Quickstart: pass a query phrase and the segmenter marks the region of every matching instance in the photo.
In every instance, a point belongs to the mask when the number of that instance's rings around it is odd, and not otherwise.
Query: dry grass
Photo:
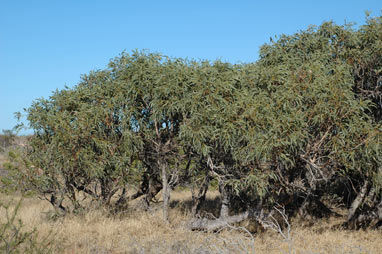
[[[46,214],[51,208],[47,202],[32,198],[25,199],[20,210],[19,216],[29,229],[36,228],[41,238],[48,236],[55,238],[54,253],[61,253],[72,254],[76,253],[93,254],[120,253],[197,253],[201,254],[214,253],[326,253],[382,253],[381,231],[344,231],[334,230],[330,227],[339,221],[335,219],[318,222],[311,226],[299,226],[294,228],[292,222],[292,240],[285,242],[278,234],[270,232],[256,233],[251,240],[248,234],[231,229],[226,229],[218,234],[199,232],[191,232],[185,228],[185,222],[188,218],[186,201],[190,198],[188,192],[174,192],[172,198],[174,207],[170,213],[171,224],[166,224],[161,219],[161,211],[159,206],[150,213],[135,211],[129,212],[122,218],[114,218],[99,210],[92,211],[82,216],[68,216],[55,221],[46,219]],[[216,193],[211,193],[208,198],[212,200],[216,198]],[[3,202],[12,198],[10,197],[2,197]]]

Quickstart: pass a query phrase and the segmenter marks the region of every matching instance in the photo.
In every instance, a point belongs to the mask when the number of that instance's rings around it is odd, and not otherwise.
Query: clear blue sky
[[[0,0],[0,130],[12,128],[16,123],[13,113],[29,106],[34,99],[41,97],[48,98],[54,90],[73,86],[79,81],[80,75],[91,70],[105,68],[109,60],[125,50],[129,52],[135,49],[145,49],[174,57],[183,57],[214,60],[218,58],[232,63],[257,61],[258,50],[261,45],[268,42],[271,36],[282,34],[290,34],[306,28],[311,24],[319,25],[324,21],[332,20],[340,25],[345,22],[355,22],[359,25],[364,23],[364,11],[369,10],[373,16],[381,15],[382,1],[378,0],[282,1],[199,0],[187,1],[163,1],[65,0],[49,0],[45,1],[35,0]]]

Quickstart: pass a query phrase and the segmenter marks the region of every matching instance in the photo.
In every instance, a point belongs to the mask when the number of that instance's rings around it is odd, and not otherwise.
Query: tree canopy
[[[131,54],[124,53],[110,61],[108,68],[84,75],[79,85],[54,92],[49,99],[38,99],[27,109],[28,119],[34,132],[27,149],[24,166],[19,168],[25,188],[32,189],[50,201],[57,210],[64,213],[86,207],[83,196],[108,207],[122,209],[130,200],[142,197],[146,210],[157,193],[163,189],[164,217],[168,219],[167,209],[171,190],[177,186],[187,186],[193,190],[193,216],[197,214],[212,180],[217,181],[222,201],[220,217],[227,220],[235,211],[234,202],[249,214],[256,214],[277,204],[284,206],[288,213],[303,216],[324,216],[333,212],[331,206],[338,203],[348,209],[348,225],[376,225],[382,221],[382,197],[381,193],[382,175],[382,17],[367,17],[366,24],[355,30],[352,25],[337,25],[330,22],[290,35],[281,35],[272,42],[261,47],[259,61],[246,64],[232,64],[219,61],[192,61],[168,57],[143,51],[135,51]]]

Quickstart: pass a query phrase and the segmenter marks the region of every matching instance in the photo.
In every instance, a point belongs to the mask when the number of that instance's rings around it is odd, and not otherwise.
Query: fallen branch
[[[250,214],[248,210],[245,212],[237,215],[224,217],[225,218],[210,219],[204,218],[192,219],[188,224],[188,228],[192,230],[199,230],[214,231],[220,229],[229,225],[232,224],[238,223],[248,218]]]

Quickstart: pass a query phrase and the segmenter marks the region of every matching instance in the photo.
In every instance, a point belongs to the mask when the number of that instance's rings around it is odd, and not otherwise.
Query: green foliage
[[[231,190],[231,195],[250,200],[262,200],[281,202],[295,196],[307,200],[312,197],[318,200],[332,192],[335,186],[350,184],[360,185],[362,181],[371,180],[375,189],[380,183],[382,120],[382,18],[369,18],[365,25],[355,31],[350,24],[342,26],[327,22],[292,35],[282,35],[275,41],[260,48],[260,59],[256,63],[232,65],[228,63],[174,59],[146,52],[123,53],[111,61],[108,68],[85,75],[77,86],[56,92],[48,99],[38,99],[27,110],[29,123],[35,132],[30,141],[20,176],[29,188],[50,200],[55,207],[68,212],[63,200],[70,200],[74,209],[85,206],[79,198],[84,196],[108,206],[115,196],[123,196],[131,185],[142,186],[141,191],[147,191],[146,180],[152,181],[166,178],[175,186],[199,183],[201,177],[209,176]]]
[[[51,253],[51,249],[53,242],[48,239],[44,239],[42,242],[37,239],[38,236],[35,230],[30,231],[26,231],[24,227],[23,222],[17,218],[18,213],[21,205],[22,200],[20,200],[13,209],[10,208],[10,204],[0,204],[0,208],[5,210],[5,222],[0,224],[0,252],[8,254],[15,254],[19,253],[34,254]]]
[[[7,159],[3,166],[5,174],[1,178],[1,192],[5,194],[10,194],[18,191],[22,192],[24,196],[34,195],[33,186],[40,186],[41,182],[34,181],[36,178],[29,174],[37,172],[31,172],[30,168],[32,169],[35,167],[31,165],[22,148],[16,148],[9,151],[6,158]]]

